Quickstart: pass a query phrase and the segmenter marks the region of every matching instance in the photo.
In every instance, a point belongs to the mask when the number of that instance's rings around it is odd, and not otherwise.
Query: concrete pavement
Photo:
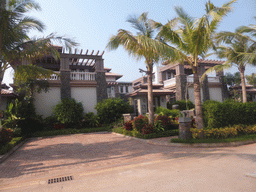
[[[256,179],[255,175],[256,171],[256,144],[247,145],[236,147],[210,148],[184,148],[169,146],[159,146],[109,133],[95,133],[93,134],[84,134],[43,138],[37,138],[29,141],[17,151],[8,159],[0,165],[0,191],[175,191],[255,191],[256,183]],[[72,176],[74,180],[48,184],[49,179],[66,177],[67,176]]]

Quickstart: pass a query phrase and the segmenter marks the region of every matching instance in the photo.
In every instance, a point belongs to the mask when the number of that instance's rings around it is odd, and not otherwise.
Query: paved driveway
[[[25,144],[8,159],[0,165],[0,191],[172,191],[171,189],[178,191],[255,191],[256,187],[256,144],[227,148],[186,148],[154,145],[110,133],[94,133],[92,134],[83,134],[32,139]],[[48,179],[61,178],[67,178],[67,176],[72,176],[73,181],[68,181],[52,184],[48,184]]]

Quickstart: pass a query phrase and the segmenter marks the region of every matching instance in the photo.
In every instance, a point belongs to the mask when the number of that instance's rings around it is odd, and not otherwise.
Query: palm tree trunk
[[[151,64],[148,64],[147,67],[147,75],[148,73],[147,77],[148,91],[148,107],[149,115],[148,119],[149,117],[149,122],[150,124],[154,124],[154,118],[153,103],[153,95],[152,80],[152,74],[153,76],[152,72],[153,72],[152,68],[153,68]]]
[[[197,67],[195,67],[194,80],[194,89],[195,105],[196,119],[197,129],[203,129],[203,115],[202,111],[201,96],[200,84],[199,80],[199,76],[197,71]],[[199,136],[202,137],[203,137],[203,135]]]
[[[244,74],[245,68],[244,66],[240,67],[239,68],[239,69],[241,77],[242,91],[243,104],[244,103],[248,102],[247,101],[246,91],[245,78]]]

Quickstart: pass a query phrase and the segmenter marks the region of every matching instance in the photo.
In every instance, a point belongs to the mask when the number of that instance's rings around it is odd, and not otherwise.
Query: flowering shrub
[[[131,131],[133,129],[132,122],[133,121],[126,121],[128,122],[124,123],[124,129],[129,130],[127,131]]]
[[[169,116],[164,116],[160,114],[161,115],[158,115],[155,119],[155,124],[156,130],[159,130],[159,127],[161,130],[161,128],[165,129],[162,131],[167,130],[177,129],[177,125],[178,123],[170,118]],[[177,116],[176,118],[178,118]]]
[[[142,115],[137,116],[139,117],[134,118],[133,123],[132,121],[133,128],[140,132],[141,132],[141,131],[146,123],[147,125],[148,123],[148,118]]]
[[[13,136],[13,132],[12,130],[8,128],[8,129],[3,128],[0,132],[0,144],[3,145],[10,142],[11,141]]]
[[[151,124],[144,124],[144,125],[141,131],[142,134],[145,135],[152,133],[153,133],[154,129],[154,126]]]
[[[65,129],[65,125],[63,124],[57,123],[59,124],[55,124],[54,127],[55,130],[64,130]]]
[[[199,134],[203,132],[205,138],[223,138],[234,137],[238,135],[239,134],[256,134],[256,125],[252,125],[248,126],[244,125],[236,125],[234,126],[221,128],[203,129],[199,130],[195,128],[191,128],[192,136],[195,139],[199,138]]]

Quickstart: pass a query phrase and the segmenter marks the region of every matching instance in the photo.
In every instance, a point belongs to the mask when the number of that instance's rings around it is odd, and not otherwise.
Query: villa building
[[[61,47],[56,46],[57,49],[60,55],[60,59],[56,60],[50,55],[46,55],[43,59],[38,59],[34,64],[41,67],[52,70],[55,72],[48,81],[50,86],[48,92],[35,93],[34,96],[35,97],[34,102],[36,110],[36,113],[45,117],[52,115],[54,106],[56,106],[63,98],[74,98],[78,102],[82,103],[85,113],[92,112],[96,113],[95,106],[98,102],[108,98],[117,97],[125,97],[125,93],[131,92],[132,88],[131,89],[132,84],[127,82],[116,82],[123,75],[112,73],[110,68],[104,68],[104,60],[102,57],[104,53],[99,54],[99,50],[95,55],[93,50],[89,55],[87,50],[84,54],[82,49],[78,54],[76,51],[73,53],[65,53]],[[24,66],[28,62],[23,61]]]
[[[154,108],[160,106],[166,108],[166,103],[170,101],[173,102],[177,100],[183,100],[187,99],[194,102],[193,72],[189,64],[185,62],[184,64],[176,63],[178,64],[171,64],[159,66],[154,66],[153,73],[154,73],[153,82],[153,102]],[[206,77],[202,83],[201,81],[201,98],[202,102],[208,100],[214,100],[222,102],[226,98],[228,97],[227,87],[223,80],[223,72],[218,72],[215,77],[210,77],[206,75]],[[147,78],[148,77],[144,76],[132,82],[133,84],[133,92],[129,95],[132,99],[132,103],[135,107],[138,114],[144,114],[148,111],[147,107],[148,103],[147,98]],[[223,64],[223,61],[209,60],[205,60],[199,59],[199,74],[202,75],[207,69],[216,65]]]

